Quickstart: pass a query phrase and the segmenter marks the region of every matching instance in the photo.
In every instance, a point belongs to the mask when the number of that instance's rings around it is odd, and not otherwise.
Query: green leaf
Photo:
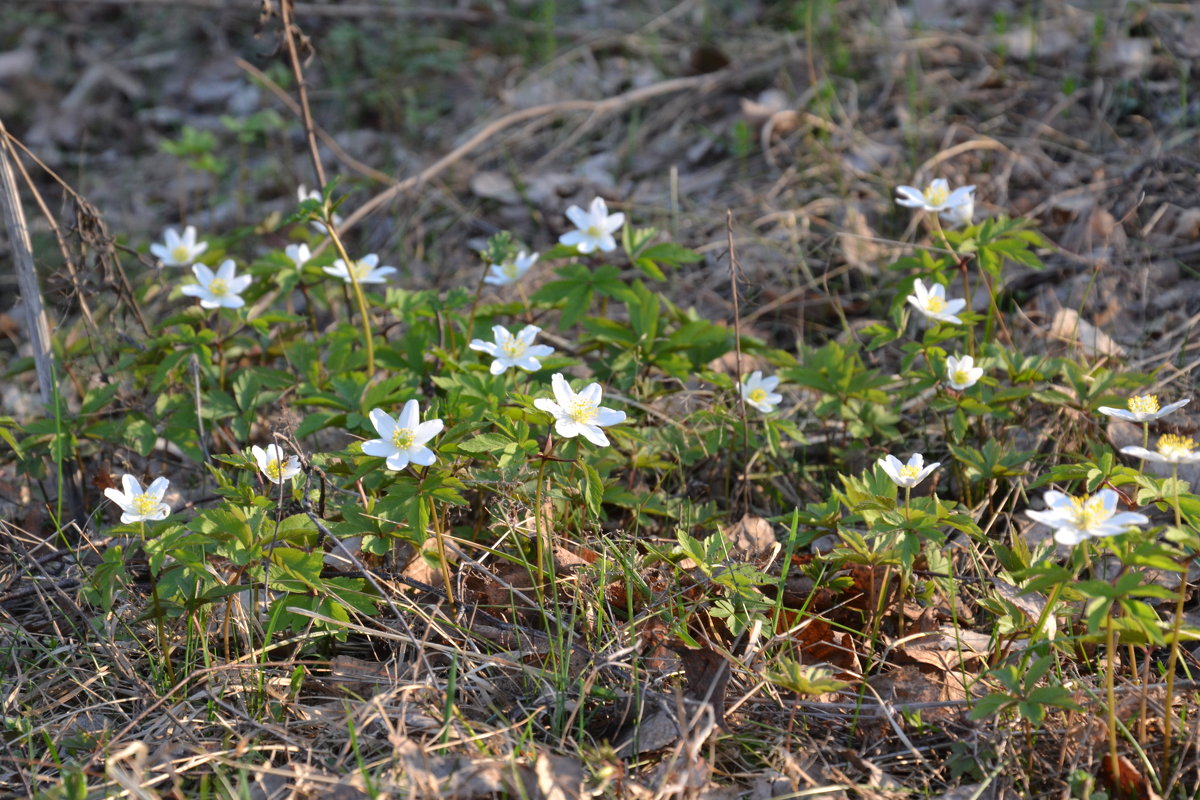
[[[476,436],[471,439],[460,442],[456,445],[458,450],[469,453],[485,453],[503,450],[506,446],[512,443],[511,439],[500,434],[492,433],[484,433]]]
[[[588,510],[593,517],[600,517],[601,509],[604,493],[604,484],[595,468],[590,464],[583,462],[583,468],[585,475],[583,495],[587,505]]]

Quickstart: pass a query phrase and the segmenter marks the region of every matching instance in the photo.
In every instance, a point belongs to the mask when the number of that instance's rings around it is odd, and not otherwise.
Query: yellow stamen
[[[598,415],[597,404],[577,398],[570,403],[566,410],[569,416],[576,422],[582,424],[588,424]]]
[[[131,501],[131,505],[137,514],[141,516],[151,516],[159,506],[159,500],[154,496],[148,493],[142,493],[133,497]]]
[[[190,250],[186,245],[180,244],[175,247],[171,252],[172,260],[176,262],[183,262],[190,261]]]
[[[1128,399],[1128,407],[1130,411],[1136,414],[1151,414],[1156,413],[1159,409],[1159,402],[1156,395],[1151,394],[1143,396],[1134,396]]]
[[[501,266],[501,273],[510,280],[515,280],[519,278],[519,272],[518,267],[515,261],[506,261]]]
[[[209,293],[217,297],[222,297],[229,293],[229,286],[226,280],[219,278],[214,278],[210,283],[208,287]]]
[[[585,234],[590,238],[596,239],[604,237],[606,233],[601,226],[597,224],[593,224],[585,230]]]
[[[920,476],[921,469],[918,465],[906,465],[899,468],[898,472],[901,478],[915,480]]]
[[[515,358],[522,356],[527,349],[524,341],[519,337],[511,337],[501,342],[500,347],[501,351],[508,357]]]
[[[391,438],[392,443],[398,450],[407,450],[411,448],[415,441],[415,432],[409,428],[403,428],[397,427],[394,431]]]
[[[927,310],[933,313],[940,313],[945,309],[947,304],[942,296],[931,294],[927,297],[926,306]]]
[[[1090,530],[1099,523],[1104,521],[1108,516],[1105,509],[1102,497],[1098,494],[1091,497],[1074,497],[1070,498],[1076,517],[1076,526],[1081,530]]]
[[[280,462],[278,459],[269,460],[265,471],[268,477],[274,481],[278,482],[281,478],[283,470]]]
[[[1193,439],[1175,434],[1165,434],[1158,439],[1157,449],[1160,454],[1168,458],[1177,458],[1190,456],[1197,446]]]
[[[748,393],[748,400],[754,403],[759,403],[765,401],[767,394],[765,390],[761,388],[755,388]]]
[[[929,205],[940,206],[948,200],[949,192],[947,185],[940,184],[932,184],[925,190],[924,195],[926,201]]]
[[[966,369],[958,369],[953,375],[953,382],[959,384],[966,384],[971,382],[971,377]]]

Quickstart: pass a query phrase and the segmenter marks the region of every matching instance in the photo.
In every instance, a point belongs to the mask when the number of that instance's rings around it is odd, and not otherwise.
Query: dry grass
[[[686,2],[653,12],[636,4],[563,4],[552,30],[524,3],[494,17],[485,6],[411,10],[400,22],[359,19],[335,5],[300,7],[298,20],[318,53],[306,71],[317,121],[358,162],[405,182],[392,187],[330,156],[324,168],[345,176],[359,246],[392,254],[411,286],[443,290],[477,281],[479,243],[500,227],[541,248],[562,232],[561,208],[600,192],[706,257],[672,276],[666,294],[710,319],[734,322],[727,261],[726,208],[742,273],[741,330],[783,350],[852,337],[881,314],[882,265],[912,251],[921,233],[893,203],[894,186],[940,177],[977,186],[983,212],[1028,216],[1054,244],[1044,272],[1011,271],[1003,291],[1013,340],[1029,355],[1078,354],[1092,365],[1150,372],[1174,396],[1196,395],[1200,309],[1197,108],[1188,84],[1200,19],[1185,6],[1042,3],[1031,8],[948,0],[895,8],[869,3]],[[1082,640],[1060,676],[1083,710],[1051,714],[1035,733],[1010,720],[971,721],[966,713],[980,674],[1011,646],[992,628],[1011,593],[994,555],[966,536],[952,540],[963,575],[956,593],[890,604],[878,639],[867,630],[884,569],[845,568],[835,589],[809,572],[820,552],[771,552],[750,530],[732,554],[779,578],[764,594],[778,616],[776,628],[733,637],[710,612],[722,591],[697,564],[663,559],[674,531],[646,516],[577,532],[563,521],[555,581],[541,604],[527,573],[498,554],[515,537],[530,535],[536,511],[520,499],[475,505],[444,522],[492,530],[486,542],[455,538],[456,604],[448,602],[435,569],[396,557],[337,569],[372,581],[386,601],[378,615],[342,622],[343,640],[271,637],[246,597],[170,627],[170,654],[158,653],[145,564],[130,565],[137,585],[105,616],[84,600],[80,586],[113,545],[98,518],[56,532],[52,481],[36,481],[0,460],[6,562],[0,577],[3,722],[0,781],[12,796],[81,797],[646,797],[1083,797],[1106,752],[1099,648]],[[0,113],[10,130],[95,205],[112,232],[147,241],[184,206],[191,221],[224,231],[290,210],[310,167],[298,137],[272,133],[248,149],[221,143],[237,182],[182,169],[157,144],[184,123],[207,128],[245,92],[251,108],[291,113],[233,60],[245,56],[279,85],[288,83],[240,6],[94,2],[26,6],[0,25],[0,51],[31,52],[55,68],[0,86]],[[134,294],[118,269],[132,257],[93,227],[75,227],[69,246],[78,274],[59,269],[49,285],[60,337],[77,352],[67,380],[84,387],[106,360],[89,356],[142,333]],[[718,519],[790,517],[791,508],[827,497],[831,451],[846,435],[831,425],[811,431],[804,469],[752,464],[775,481],[738,504],[727,462],[632,491],[708,503]],[[1136,796],[1148,797],[1163,733],[1163,684],[1147,678],[1159,655],[1129,648],[1118,660],[1118,713],[1138,746],[1125,745]],[[1051,464],[1099,433],[1120,446],[1127,434],[1058,407],[1024,423],[1020,448]],[[996,487],[974,509],[985,534],[1008,547],[1023,537],[1028,475]],[[764,679],[783,649],[854,679],[853,690],[796,695]],[[1158,777],[1180,799],[1200,788],[1200,712],[1195,685],[1180,684],[1176,701],[1187,706],[1176,774]],[[87,510],[100,507],[95,475],[121,472],[122,453],[70,466]],[[5,413],[28,414],[27,373],[5,387]],[[672,607],[700,648],[685,648],[656,612]],[[970,637],[964,650],[943,643],[950,608]],[[670,426],[682,413],[665,401],[640,409]],[[846,473],[873,461],[869,448],[847,445]],[[6,358],[18,352],[20,324],[10,310],[7,325]],[[79,302],[115,297],[91,326]],[[891,376],[899,359],[883,350],[863,354]],[[30,168],[47,197],[61,196],[44,171]],[[1185,647],[1182,666],[1196,674],[1196,654]],[[1110,338],[1089,341],[1087,324]]]

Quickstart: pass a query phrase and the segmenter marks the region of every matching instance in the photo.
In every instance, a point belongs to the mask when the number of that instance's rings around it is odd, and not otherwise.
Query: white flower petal
[[[369,411],[369,417],[381,439],[386,441],[390,441],[397,426],[396,421],[391,416],[381,409],[376,408]]]

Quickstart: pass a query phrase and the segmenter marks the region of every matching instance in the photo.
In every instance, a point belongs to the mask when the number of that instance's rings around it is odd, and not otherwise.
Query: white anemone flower
[[[601,447],[609,445],[609,440],[601,428],[618,424],[626,420],[625,412],[600,406],[603,391],[598,383],[591,383],[578,393],[574,392],[564,377],[559,372],[552,375],[552,391],[555,399],[539,398],[534,401],[535,407],[552,415],[555,419],[555,431],[564,438],[572,438],[581,435],[591,443]]]
[[[1120,452],[1143,460],[1161,463],[1178,464],[1187,464],[1200,463],[1200,453],[1197,449],[1197,444],[1192,438],[1174,434],[1165,434],[1158,439],[1155,452],[1139,446],[1130,446],[1122,448]]]
[[[942,322],[956,324],[962,324],[962,320],[956,314],[966,307],[966,301],[960,298],[947,300],[945,286],[934,283],[927,289],[921,279],[917,279],[913,286],[914,294],[907,296],[907,301],[916,308],[927,318],[936,322]]]
[[[939,213],[939,217],[952,228],[970,226],[973,222],[975,202],[974,195],[974,186],[962,187],[968,191],[966,199],[959,204],[946,209]]]
[[[207,242],[197,242],[197,232],[194,226],[189,225],[185,228],[182,236],[176,233],[175,229],[169,227],[164,230],[164,243],[154,243],[150,245],[150,251],[164,266],[178,266],[185,267],[191,265],[207,248]]]
[[[379,408],[370,411],[370,420],[381,438],[365,441],[362,445],[362,451],[367,455],[385,458],[387,469],[400,472],[411,463],[421,466],[431,466],[436,460],[436,455],[426,444],[444,428],[441,418],[421,422],[418,401],[410,398],[406,403],[396,420]]]
[[[289,480],[300,472],[300,467],[298,457],[294,455],[285,457],[285,453],[278,445],[271,443],[264,449],[256,445],[251,448],[254,457],[259,468],[266,478],[277,485]]]
[[[619,229],[624,222],[625,216],[620,212],[609,215],[604,198],[595,197],[587,211],[573,204],[566,211],[566,215],[577,228],[560,236],[559,242],[568,246],[576,246],[579,253],[588,254],[598,249],[605,252],[614,251],[617,246],[613,233]]]
[[[915,453],[910,456],[906,465],[893,455],[889,454],[878,460],[877,464],[898,487],[909,489],[914,488],[919,484],[940,465],[940,461],[925,466],[923,454]]]
[[[385,276],[396,272],[395,268],[391,266],[376,267],[380,260],[376,254],[370,254],[354,262],[353,266],[354,276],[359,284],[379,284],[386,283]],[[348,283],[352,283],[351,275],[344,260],[339,258],[331,266],[323,267],[324,272],[330,275],[341,279]]]
[[[186,285],[181,288],[181,292],[185,295],[198,298],[202,307],[212,309],[220,307],[233,308],[243,307],[245,300],[239,295],[253,282],[250,275],[236,276],[235,262],[231,259],[223,262],[215,273],[204,264],[196,263],[191,267],[199,283]]]
[[[510,367],[516,367],[528,372],[533,372],[542,368],[539,358],[551,355],[554,351],[553,347],[546,345],[534,345],[533,341],[541,330],[538,326],[527,325],[514,335],[503,326],[497,325],[492,327],[494,342],[489,342],[479,339],[474,339],[468,344],[471,349],[490,355],[494,359],[490,367],[491,375],[501,375]]]
[[[298,270],[302,268],[304,264],[311,259],[311,251],[307,244],[302,243],[288,245],[285,249],[285,254],[295,265]]]
[[[983,374],[983,369],[975,366],[973,358],[968,355],[960,358],[956,356],[949,356],[946,360],[946,380],[953,389],[960,391],[967,389],[976,384]]]
[[[975,187],[972,185],[960,187],[951,192],[947,180],[939,178],[932,181],[924,190],[911,186],[898,186],[896,201],[898,205],[930,212],[941,212],[957,208],[969,202],[973,204],[973,194]]]
[[[1128,410],[1102,406],[1097,410],[1103,414],[1131,422],[1144,423],[1155,421],[1188,404],[1191,398],[1184,399],[1160,408],[1157,395],[1132,396],[1127,402]]]
[[[297,194],[299,202],[303,202],[307,200],[315,200],[319,202],[323,202],[323,197],[319,190],[314,189],[310,191],[303,183],[298,187]],[[312,228],[320,233],[325,234],[329,233],[327,227],[323,222],[312,220],[310,224]],[[334,213],[332,218],[335,228],[341,225],[342,219],[338,214]]]
[[[539,258],[539,253],[528,254],[524,251],[520,251],[515,257],[510,258],[499,264],[490,265],[488,273],[484,278],[484,283],[499,286],[511,285],[519,281],[533,266]]]
[[[171,512],[171,508],[162,499],[169,485],[168,479],[164,477],[157,477],[144,491],[136,478],[128,473],[122,476],[123,492],[113,488],[106,488],[104,493],[107,498],[117,504],[122,510],[121,523],[128,524],[145,521],[155,521],[165,519]]]
[[[779,383],[778,375],[764,378],[761,370],[756,370],[743,378],[743,380],[739,385],[739,391],[745,402],[764,414],[772,413],[782,400],[782,395],[774,391]]]
[[[1106,488],[1091,496],[1073,497],[1057,491],[1048,491],[1043,495],[1047,509],[1043,511],[1026,510],[1026,516],[1054,528],[1054,540],[1060,544],[1075,545],[1089,538],[1106,537],[1122,533],[1132,526],[1148,524],[1149,520],[1145,515],[1133,512],[1117,512],[1118,495],[1116,491]]]

